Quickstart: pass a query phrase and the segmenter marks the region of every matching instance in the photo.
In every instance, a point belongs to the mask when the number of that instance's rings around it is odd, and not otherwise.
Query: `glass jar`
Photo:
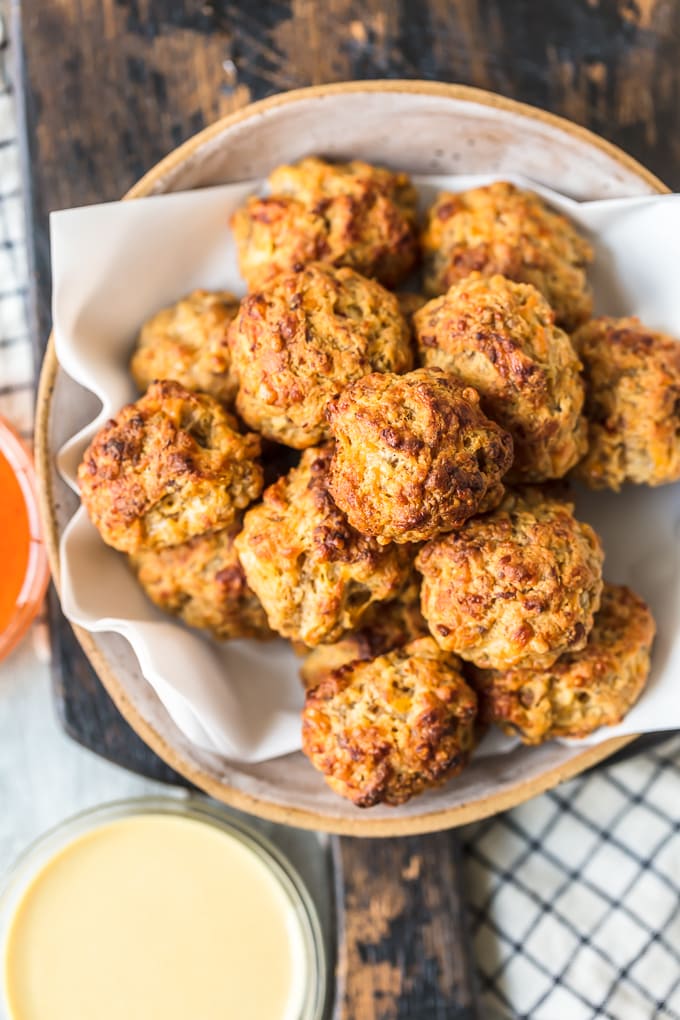
[[[26,632],[41,607],[49,579],[49,570],[42,535],[38,507],[37,485],[31,456],[19,436],[7,422],[0,418],[0,453],[7,462],[17,481],[22,495],[28,523],[28,552],[23,580],[18,587],[18,595],[12,614],[0,633],[0,661],[14,649]]]
[[[63,822],[42,836],[24,851],[0,886],[0,929],[1,973],[5,974],[7,943],[13,920],[27,890],[51,860],[81,837],[111,823],[141,816],[168,816],[195,821],[215,828],[232,837],[253,854],[275,880],[292,910],[303,949],[305,964],[304,987],[301,991],[299,1008],[294,1011],[294,1020],[322,1020],[326,996],[326,961],[322,933],[316,909],[302,879],[285,856],[256,830],[197,797],[174,797],[170,795],[124,800],[89,809]],[[15,1020],[5,996],[0,994],[0,1020]]]

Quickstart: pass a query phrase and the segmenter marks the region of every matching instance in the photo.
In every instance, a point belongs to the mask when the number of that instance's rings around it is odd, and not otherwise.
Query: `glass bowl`
[[[18,434],[4,419],[0,418],[0,453],[6,458],[16,477],[22,492],[28,517],[30,541],[26,571],[13,614],[4,630],[0,634],[0,662],[13,650],[25,634],[41,607],[49,579],[49,569],[43,539],[38,507],[37,486],[32,457]]]
[[[166,795],[123,800],[88,809],[64,821],[40,837],[25,850],[0,883],[0,973],[4,973],[6,944],[14,915],[26,891],[33,880],[51,859],[79,837],[108,823],[142,815],[167,815],[200,822],[216,828],[232,836],[255,855],[276,881],[293,910],[298,925],[305,958],[307,976],[299,1012],[295,1014],[295,1020],[322,1020],[326,999],[326,958],[321,928],[315,906],[302,879],[286,857],[270,842],[254,829],[199,798]],[[0,1020],[14,1020],[4,995],[0,992]]]

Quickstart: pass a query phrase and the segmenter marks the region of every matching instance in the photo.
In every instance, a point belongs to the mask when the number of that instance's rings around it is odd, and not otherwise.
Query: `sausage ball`
[[[239,300],[227,291],[214,292],[195,290],[173,306],[163,309],[145,323],[141,330],[130,363],[130,371],[140,391],[144,391],[156,379],[173,379],[189,390],[206,392],[227,404],[234,403],[237,387],[237,381],[231,369],[231,357],[227,340],[228,329],[238,310]]]
[[[369,660],[400,647],[419,637],[428,636],[428,628],[420,610],[420,577],[414,572],[412,580],[400,596],[388,603],[375,603],[364,615],[359,629],[345,634],[336,643],[319,645],[308,654],[301,665],[300,673],[303,684],[307,689],[315,686],[332,671],[350,662],[358,660]]]
[[[125,407],[99,431],[86,451],[78,472],[82,502],[106,544],[128,553],[180,544],[195,536],[233,525],[242,509],[258,496],[262,488],[262,469],[256,461],[261,449],[258,436],[238,433],[236,423],[217,400],[207,395],[189,392],[174,381],[156,381],[138,401]]]
[[[264,640],[274,637],[268,625],[263,608],[247,584],[234,544],[234,539],[239,529],[238,525],[196,537],[182,544],[162,549],[141,551],[131,558],[140,583],[151,600],[164,611],[179,616],[190,626],[209,630],[217,639],[251,638]]]
[[[593,256],[591,247],[566,218],[546,206],[538,196],[507,182],[496,183],[456,194],[446,192],[439,195],[429,212],[422,240],[425,263],[425,291],[432,296],[440,295],[475,269],[486,276],[501,274],[515,281],[533,284],[545,297],[554,310],[559,324],[569,331],[583,322],[591,315],[592,297],[586,278],[586,268]]]
[[[480,698],[480,714],[485,721],[495,723],[527,744],[537,744],[556,737],[583,737],[602,726],[618,724],[638,699],[646,683],[650,666],[650,653],[655,631],[654,621],[645,603],[626,587],[605,584],[601,604],[585,648],[576,652],[568,652],[549,668],[538,670],[519,668],[505,671],[475,670],[474,684]]]
[[[334,164],[310,156],[294,165],[278,167],[269,177],[271,194],[267,197],[253,197],[233,215],[231,222],[237,245],[240,270],[250,289],[265,287],[277,274],[296,270],[311,262],[320,261],[336,266],[347,266],[390,287],[395,286],[409,275],[418,260],[419,244],[416,222],[416,191],[406,173],[394,172],[359,161]]]
[[[580,373],[581,366],[568,335],[554,324],[554,312],[533,285],[516,283],[498,275],[488,278],[472,272],[465,280],[453,285],[446,295],[433,300],[413,316],[421,363],[442,368],[478,390],[484,411],[512,435],[514,446],[514,463],[508,479],[535,482],[563,476],[584,454],[586,447],[586,423],[583,417],[584,389]]]
[[[313,264],[299,272],[281,276],[263,291],[246,296],[230,330],[231,357],[240,382],[236,405],[244,421],[268,438],[300,450],[314,445],[331,436],[324,412],[329,401],[353,381],[373,371],[405,372],[412,367],[412,355],[408,325],[400,313],[396,296],[350,269]]]
[[[617,490],[626,482],[656,486],[677,481],[680,477],[680,342],[665,334],[649,330],[636,318],[598,318],[583,326],[573,338],[583,364],[586,389],[586,416],[588,420],[588,452],[576,469],[576,475],[593,489],[608,488]]]
[[[433,636],[441,646],[482,668],[502,669],[513,666],[548,667],[563,653],[584,648],[601,597],[603,552],[598,538],[591,527],[574,519],[572,506],[544,496],[539,490],[508,494],[499,508],[489,515],[469,520],[461,530],[424,545],[415,562],[422,575],[422,610]]]
[[[383,802],[395,806],[459,773],[465,767],[475,743],[476,696],[461,674],[458,659],[442,651],[431,638],[425,637],[370,661],[353,662],[331,673],[316,687],[307,692],[303,714],[302,749],[333,790],[362,808]]]
[[[344,631],[355,628],[373,602],[392,600],[403,589],[412,568],[413,551],[404,546],[380,547],[376,541],[355,532],[328,493],[328,474],[332,448],[326,446],[305,451],[299,465],[265,491],[262,502],[246,513],[243,530],[236,540],[236,547],[249,584],[264,606],[271,627],[283,636],[310,646],[337,640]]]
[[[439,369],[424,368],[404,375],[370,374],[346,388],[336,402],[330,403],[327,414],[336,445],[330,472],[330,494],[357,530],[375,537],[380,544],[424,541],[460,527],[470,516],[498,505],[504,492],[501,479],[512,462],[512,438],[480,411],[478,393]]]

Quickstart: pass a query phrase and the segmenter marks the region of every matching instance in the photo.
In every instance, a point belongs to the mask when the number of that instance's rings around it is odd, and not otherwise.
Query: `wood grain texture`
[[[345,904],[345,910],[339,914],[338,953],[334,1020],[474,1020],[478,1017],[472,960],[469,945],[464,935],[466,924],[459,845],[452,833],[439,833],[431,836],[367,841],[334,838],[333,856],[336,879],[336,901]]]

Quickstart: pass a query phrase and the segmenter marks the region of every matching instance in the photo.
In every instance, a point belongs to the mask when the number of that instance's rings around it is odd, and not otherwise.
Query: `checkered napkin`
[[[609,767],[603,766],[509,812],[464,830],[467,889],[485,1017],[539,1020],[680,1020],[680,738],[672,738],[656,748]]]
[[[0,414],[13,424],[25,438],[31,438],[33,425],[34,388],[34,366],[29,332],[27,307],[28,277],[22,198],[22,185],[17,141],[16,120],[11,86],[6,76],[6,38],[2,21],[0,24]]]
[[[492,1016],[538,1020],[680,1020],[680,739],[670,740],[658,749],[577,779],[512,811],[464,830],[469,900],[485,1020]],[[32,432],[34,376],[27,313],[28,280],[15,114],[11,87],[0,67],[0,411],[28,438]]]

